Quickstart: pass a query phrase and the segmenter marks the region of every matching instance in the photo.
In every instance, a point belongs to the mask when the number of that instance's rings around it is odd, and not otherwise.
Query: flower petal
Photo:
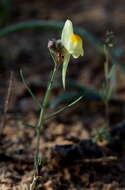
[[[62,79],[63,87],[65,90],[65,86],[66,74],[68,65],[70,58],[71,55],[67,52],[66,52],[64,56],[64,59],[62,71]]]
[[[73,33],[73,26],[71,21],[69,20],[68,19],[65,23],[64,27],[63,28],[61,37],[61,41],[65,48],[67,49],[67,45],[69,42],[69,40],[71,36]]]
[[[76,34],[74,34],[70,37],[69,41],[68,48],[69,53],[73,55],[72,56],[75,58],[77,58],[81,55],[82,57],[84,53],[82,42],[82,40],[80,36]]]

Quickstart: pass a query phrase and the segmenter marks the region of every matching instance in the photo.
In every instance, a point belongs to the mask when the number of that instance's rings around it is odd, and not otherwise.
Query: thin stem
[[[39,160],[40,144],[40,134],[43,128],[44,117],[47,106],[51,91],[53,82],[56,72],[56,63],[54,69],[55,70],[53,70],[51,78],[48,84],[48,85],[45,95],[42,106],[40,113],[40,114],[37,125],[37,130],[36,145],[36,151],[35,162],[35,166],[37,174],[39,174]]]
[[[37,177],[39,174],[39,153],[40,147],[39,149],[40,145],[40,128],[37,127],[37,131],[36,144],[36,150],[35,161],[34,159],[35,164],[34,164],[36,169]]]
[[[53,82],[56,72],[56,65],[55,65],[51,78],[49,82],[45,96],[43,102],[42,107],[39,118],[37,126],[40,127],[41,126],[44,119],[44,117],[47,106],[50,95],[50,94],[52,87]]]
[[[105,94],[104,98],[105,110],[106,124],[106,128],[109,128],[109,87],[110,89],[109,81],[110,83],[109,79],[110,81],[109,76],[109,58],[108,49],[107,51],[106,46],[104,46],[104,51],[106,59],[104,65],[105,80],[105,87],[106,85],[105,90]]]
[[[38,177],[39,176],[35,176],[34,175],[33,180],[30,186],[29,190],[35,190],[35,187],[37,183]]]
[[[105,77],[106,83],[106,87],[108,83],[109,67],[109,60],[108,49],[107,51],[105,44],[104,46],[104,50],[106,61],[105,59],[104,68]]]

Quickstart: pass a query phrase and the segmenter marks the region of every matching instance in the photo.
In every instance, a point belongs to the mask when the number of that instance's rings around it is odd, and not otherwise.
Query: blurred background
[[[104,43],[105,37],[107,31],[113,31],[115,38],[115,48],[119,55],[118,59],[124,64],[124,56],[125,26],[124,28],[125,16],[124,10],[125,2],[122,0],[97,0],[93,1],[89,0],[79,0],[75,1],[67,0],[68,1],[55,0],[51,1],[47,0],[0,0],[0,26],[1,30],[9,26],[23,22],[44,20],[47,21],[55,21],[64,22],[67,18],[71,19],[74,25],[82,28],[91,33],[93,37],[98,39],[100,42]],[[11,112],[13,109],[26,112],[32,109],[35,105],[28,100],[24,98],[28,94],[25,94],[25,88],[20,78],[19,69],[23,70],[26,81],[34,89],[38,97],[42,86],[44,92],[48,79],[48,75],[52,68],[53,64],[49,56],[47,45],[49,39],[56,38],[56,39],[60,38],[61,30],[43,29],[26,29],[8,34],[0,39],[0,56],[1,100],[1,112],[3,112],[3,104],[5,97],[11,69],[15,71],[15,83],[13,86],[14,90],[13,91],[12,102],[10,106]],[[92,44],[83,35],[83,41],[85,52],[85,56],[79,59],[73,60],[72,58],[69,68],[67,76],[76,81],[78,84],[83,85],[89,88],[101,89],[104,78],[104,74],[103,67],[105,59],[104,55],[96,47],[96,42]],[[118,67],[117,84],[117,91],[121,90],[120,98],[124,99],[124,75]],[[58,89],[54,91],[54,96],[59,94]]]

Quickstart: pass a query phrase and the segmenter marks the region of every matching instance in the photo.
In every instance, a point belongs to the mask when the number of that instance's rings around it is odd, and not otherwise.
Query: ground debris
[[[117,159],[118,154],[123,150],[125,142],[125,122],[122,122],[122,123],[116,126],[110,130],[110,141],[103,147],[104,146],[100,146],[91,139],[92,138],[86,139],[77,139],[79,140],[73,138],[74,143],[74,144],[61,145],[57,145],[52,149],[51,153],[51,157],[53,161],[53,164],[64,166],[70,166],[75,164],[86,163],[97,164],[108,162],[108,163],[111,162],[118,160]],[[70,139],[71,141],[72,139],[72,138]]]

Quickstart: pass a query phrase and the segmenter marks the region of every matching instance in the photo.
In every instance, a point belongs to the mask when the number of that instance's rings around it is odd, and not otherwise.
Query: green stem
[[[37,126],[37,130],[36,143],[36,149],[35,162],[34,160],[35,164],[33,165],[35,165],[37,176],[39,175],[39,171],[38,173],[39,169],[39,161],[40,155],[39,157],[39,152],[40,148],[39,150],[40,144],[40,130]]]
[[[42,107],[40,113],[40,114],[37,125],[37,130],[36,145],[36,151],[35,162],[35,166],[37,174],[38,174],[39,160],[40,144],[40,134],[43,128],[44,117],[46,110],[47,106],[51,91],[53,82],[56,72],[56,63],[53,71],[52,74],[52,75],[47,88],[43,102]]]
[[[40,127],[42,125],[44,118],[45,113],[47,106],[50,95],[50,94],[52,87],[53,82],[56,72],[56,65],[55,65],[51,78],[49,82],[45,96],[43,102],[42,107],[39,118],[37,126]]]
[[[109,76],[109,56],[108,52],[106,48],[106,46],[104,46],[104,51],[106,59],[105,63],[104,64],[105,79],[105,86],[106,84],[105,91],[104,102],[105,106],[105,110],[106,124],[106,128],[109,128],[109,92],[110,88],[109,83],[110,83],[109,79],[110,81]]]
[[[109,60],[108,49],[107,51],[105,44],[104,46],[104,51],[106,60],[105,61],[104,66],[104,70],[106,83],[106,88],[108,84],[108,80],[109,76],[108,78],[109,72]]]

